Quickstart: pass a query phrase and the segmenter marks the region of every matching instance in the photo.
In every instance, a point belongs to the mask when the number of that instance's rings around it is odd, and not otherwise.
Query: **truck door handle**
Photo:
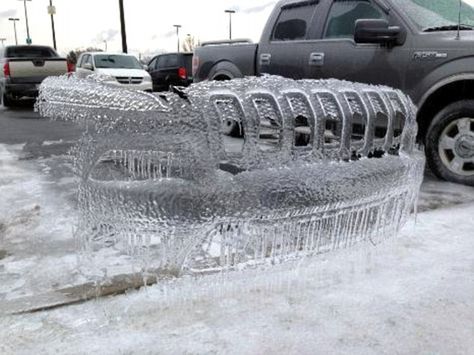
[[[269,65],[271,62],[271,54],[265,53],[260,55],[260,65]]]
[[[325,55],[324,53],[320,53],[312,52],[314,53],[310,53],[309,61],[309,65],[312,66],[316,66],[320,67],[324,65],[324,61]]]

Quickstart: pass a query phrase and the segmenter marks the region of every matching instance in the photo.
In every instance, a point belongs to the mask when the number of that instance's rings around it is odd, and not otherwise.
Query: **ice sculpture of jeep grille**
[[[416,199],[423,175],[424,159],[415,146],[416,131],[415,108],[408,97],[394,89],[339,81],[295,80],[266,76],[222,82],[209,82],[191,86],[185,93],[155,95],[106,86],[96,78],[81,80],[74,77],[50,78],[42,84],[38,105],[42,116],[74,120],[84,124],[85,132],[76,150],[75,159],[79,180],[79,203],[80,217],[76,234],[82,249],[91,251],[106,248],[150,259],[154,267],[181,272],[195,272],[286,260],[324,252],[366,241],[374,244],[397,233],[406,220]]]

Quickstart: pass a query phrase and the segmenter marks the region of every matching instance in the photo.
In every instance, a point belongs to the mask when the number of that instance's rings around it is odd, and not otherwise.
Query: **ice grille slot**
[[[383,150],[385,143],[385,139],[389,131],[389,122],[390,112],[381,94],[374,91],[366,92],[373,110],[375,111],[376,119],[375,124],[372,128],[374,132],[374,146],[375,150]]]
[[[350,109],[352,117],[351,138],[351,150],[361,149],[361,144],[364,139],[368,140],[366,127],[367,123],[367,119],[366,118],[368,114],[364,104],[359,94],[355,92],[345,92],[344,95]]]
[[[259,123],[259,130],[258,145],[260,150],[266,152],[275,151],[279,150],[282,137],[283,122],[282,121],[282,114],[279,109],[275,98],[271,97],[267,97],[267,95],[257,95],[252,98],[253,103],[258,115]]]
[[[407,107],[402,101],[400,97],[397,93],[393,92],[386,92],[386,94],[390,99],[395,115],[394,114],[393,127],[394,144],[400,144],[400,137],[403,131],[405,124],[405,118],[408,113]]]
[[[292,125],[294,130],[293,139],[293,143],[294,147],[312,147],[315,139],[315,116],[316,114],[311,106],[308,96],[303,92],[293,91],[295,92],[285,92],[284,94],[290,108],[293,120]]]
[[[324,93],[316,94],[322,110],[324,117],[324,145],[326,149],[331,149],[338,148],[340,145],[342,134],[342,114],[341,109],[336,96],[332,93],[328,92]]]

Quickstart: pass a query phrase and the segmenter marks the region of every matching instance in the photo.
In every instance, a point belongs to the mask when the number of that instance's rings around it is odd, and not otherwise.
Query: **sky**
[[[202,41],[228,38],[228,15],[224,13],[224,9],[234,9],[238,12],[233,17],[233,38],[248,38],[257,42],[266,21],[277,0],[124,0],[128,46],[129,52],[146,56],[165,51],[176,51],[177,39],[174,24],[182,25],[180,36],[182,40],[188,33]],[[118,0],[52,0],[56,8],[55,23],[58,50],[62,55],[73,49],[92,47],[105,49],[105,39],[109,51],[121,52],[120,24]],[[32,0],[27,2],[30,34],[34,44],[52,45],[51,19],[46,10],[50,0]],[[25,43],[26,33],[23,0],[0,0],[0,38],[6,38],[5,44],[14,44],[14,32],[12,22],[8,21],[8,17],[18,17],[17,28],[19,43]],[[464,0],[473,5],[474,0]]]
[[[212,40],[228,38],[228,15],[224,13],[224,9],[234,9],[238,11],[233,17],[233,38],[249,38],[257,42],[267,19],[277,0],[167,0],[124,0],[127,40],[130,52],[147,54],[162,51],[176,51],[177,39],[174,24],[182,24],[180,38],[190,34],[201,40]],[[120,22],[118,0],[53,0],[53,4],[56,8],[55,23],[58,51],[64,53],[73,49],[92,46],[104,49],[106,39],[108,51],[121,51]],[[35,44],[52,45],[51,19],[47,12],[48,0],[33,0],[27,2],[30,36]],[[17,28],[19,43],[26,43],[26,31],[23,0],[0,0],[0,38],[6,38],[5,44],[14,44],[13,22],[8,21],[8,17],[18,17]]]

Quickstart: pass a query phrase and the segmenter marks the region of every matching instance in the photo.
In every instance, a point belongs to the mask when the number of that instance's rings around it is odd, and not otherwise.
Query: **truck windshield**
[[[459,0],[398,0],[401,4],[404,10],[421,31],[436,31],[457,30],[459,19]],[[461,16],[461,30],[472,30],[474,27],[474,8],[465,1],[462,1]]]
[[[132,56],[122,55],[95,55],[94,59],[96,68],[111,68],[134,69],[142,69],[142,67],[136,58]]]

